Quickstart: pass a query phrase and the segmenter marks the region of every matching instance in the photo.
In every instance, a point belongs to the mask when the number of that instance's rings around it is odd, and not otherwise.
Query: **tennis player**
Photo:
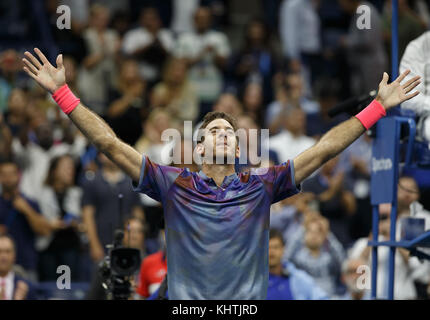
[[[59,106],[90,141],[132,178],[134,190],[146,194],[162,203],[164,211],[167,250],[169,299],[266,299],[268,280],[268,252],[270,208],[271,204],[298,193],[302,181],[326,162],[340,153],[382,117],[386,115],[386,110],[416,96],[418,92],[413,90],[420,82],[418,76],[402,84],[409,71],[405,72],[388,85],[389,74],[384,73],[376,99],[360,113],[328,131],[316,144],[293,159],[265,170],[261,168],[238,174],[231,163],[216,163],[211,157],[239,157],[240,152],[235,133],[237,129],[235,119],[229,115],[218,111],[206,114],[201,127],[206,133],[196,147],[196,152],[204,158],[200,172],[192,172],[186,168],[180,168],[158,165],[120,140],[106,123],[97,115],[84,106],[68,87],[65,81],[65,71],[62,55],[57,56],[55,68],[38,48],[34,48],[37,57],[25,51],[24,71],[50,93]],[[210,158],[204,156],[212,153]]]

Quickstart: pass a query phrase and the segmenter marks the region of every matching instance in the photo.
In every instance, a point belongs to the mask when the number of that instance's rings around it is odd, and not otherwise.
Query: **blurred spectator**
[[[23,170],[20,188],[25,194],[36,199],[38,192],[43,184],[48,172],[49,164],[52,158],[56,156],[62,155],[67,153],[72,155],[76,158],[82,154],[85,147],[85,139],[81,136],[77,136],[70,141],[72,144],[64,142],[54,144],[54,131],[52,123],[42,119],[40,123],[36,126],[34,132],[24,133],[20,139],[14,138],[12,145],[14,155],[18,163],[22,164]],[[33,141],[28,141],[30,136]],[[36,120],[33,117],[32,121]]]
[[[80,64],[88,53],[88,49],[82,34],[83,30],[87,27],[89,10],[88,11],[89,1],[87,0],[80,0],[76,1],[70,0],[66,0],[60,1],[69,4],[72,13],[71,18],[71,29],[59,29],[57,26],[57,21],[60,15],[61,14],[57,14],[57,9],[61,4],[59,0],[46,0],[45,5],[46,11],[49,17],[50,31],[58,49],[64,56],[71,56]]]
[[[414,215],[415,217],[424,218],[425,220],[425,230],[430,230],[430,212],[424,209],[424,208],[418,201],[420,198],[420,191],[416,181],[413,177],[404,175],[399,178],[398,184],[397,199],[398,199],[397,206],[398,217]],[[413,205],[415,212],[412,212],[411,205]]]
[[[328,299],[327,295],[315,282],[310,275],[303,271],[298,269],[291,262],[282,262],[282,257],[284,250],[284,241],[281,233],[275,229],[270,229],[269,236],[269,278],[267,300],[323,300]]]
[[[290,73],[286,74],[282,73],[278,73],[275,81],[276,100],[270,103],[266,111],[265,119],[266,126],[275,134],[281,130],[282,126],[283,113],[288,112],[287,109],[293,107],[300,108],[306,113],[306,117],[311,119],[313,117],[317,116],[320,110],[319,104],[305,95],[303,76],[299,73]],[[306,135],[308,131],[316,131],[313,127],[311,130],[306,129]]]
[[[409,43],[406,48],[400,63],[399,72],[404,72],[407,70],[411,70],[411,71],[404,80],[408,80],[416,76],[420,76],[423,80],[416,88],[422,93],[413,99],[411,102],[404,102],[401,106],[402,109],[410,109],[414,111],[417,116],[419,117],[417,137],[423,138],[428,142],[430,142],[430,103],[428,102],[430,93],[430,78],[429,67],[430,57],[429,53],[430,43],[430,32],[428,31]]]
[[[396,64],[400,63],[400,60],[409,42],[418,37],[424,32],[426,31],[426,26],[417,13],[415,13],[409,5],[407,0],[398,0],[398,57],[399,61],[396,61]],[[383,25],[383,33],[385,48],[391,61],[391,34],[392,0],[386,0],[385,3],[382,19]]]
[[[216,111],[228,113],[234,117],[236,118],[243,112],[243,108],[241,104],[234,94],[226,92],[226,93],[221,94],[218,98],[213,107],[213,111]]]
[[[154,109],[149,115],[147,119],[145,120],[143,126],[145,131],[137,142],[135,146],[137,150],[141,153],[146,155],[153,161],[159,163],[164,163],[163,154],[168,148],[169,143],[162,140],[162,135],[164,131],[172,128],[176,128],[176,124],[169,113],[165,110],[161,109]]]
[[[295,108],[289,108],[286,115],[283,116],[284,126],[283,130],[279,133],[269,138],[270,149],[277,152],[280,163],[284,162],[295,157],[315,144],[315,140],[305,135],[306,129],[306,119],[305,114],[301,109]]]
[[[134,216],[144,219],[144,214],[140,204],[138,195],[131,190],[131,180],[112,162],[104,154],[99,154],[99,160],[102,166],[93,179],[84,181],[81,208],[82,206],[82,217],[89,241],[90,253],[92,260],[97,263],[103,258],[106,253],[106,245],[113,243],[114,230],[121,226],[125,218],[124,214],[129,213]],[[120,212],[120,205],[119,194],[123,194],[122,201],[122,212]]]
[[[37,199],[44,217],[54,225],[56,229],[51,235],[44,237],[40,237],[37,241],[37,248],[39,252],[39,265],[38,272],[40,281],[54,281],[58,278],[57,269],[58,265],[66,265],[70,267],[71,271],[72,281],[81,281],[79,268],[81,248],[80,237],[78,230],[78,224],[80,221],[80,203],[82,190],[74,185],[75,171],[75,164],[73,158],[68,155],[52,158],[45,184],[39,192]]]
[[[106,119],[108,123],[120,139],[129,144],[134,145],[142,133],[142,121],[146,112],[146,82],[140,77],[136,60],[124,60],[121,65],[117,83],[115,87],[110,90],[109,99],[109,106],[106,115]]]
[[[344,180],[345,172],[338,170],[338,165],[339,157],[335,157],[326,163],[317,174],[307,179],[303,184],[303,191],[315,193],[320,205],[320,210],[322,215],[330,220],[330,228],[338,240],[345,246],[349,245],[350,241],[349,227],[351,216],[355,214],[356,210],[356,201],[349,187]]]
[[[10,129],[13,136],[17,136],[20,132],[26,125],[26,109],[28,102],[28,97],[25,91],[18,88],[14,88],[10,93],[8,100],[7,109],[5,115],[5,119]]]
[[[414,283],[414,273],[422,266],[417,257],[411,257],[409,251],[403,248],[397,247],[395,255],[395,269],[394,280],[396,285],[394,287],[394,299],[399,300],[416,299],[417,295],[416,289]],[[386,299],[388,296],[388,277],[389,255],[390,248],[387,246],[382,246],[378,248],[378,266],[377,289],[377,299]],[[368,245],[368,241],[372,241],[372,233],[367,237],[361,238],[355,242],[349,253],[349,258],[359,258],[367,262],[367,266],[371,267],[371,251],[372,247]],[[390,220],[391,204],[381,204],[379,207],[379,236],[378,241],[388,241],[390,237]],[[396,239],[400,240],[400,224],[397,222]]]
[[[340,40],[340,46],[347,51],[349,64],[351,69],[351,90],[354,95],[359,95],[367,93],[378,88],[378,85],[381,80],[381,76],[387,67],[387,57],[383,46],[382,21],[377,9],[371,3],[360,0],[338,0],[343,9],[352,16],[348,34]],[[369,7],[370,13],[371,28],[368,29],[358,28],[360,24],[360,15],[355,12],[360,5],[365,5]]]
[[[0,234],[0,300],[31,300],[36,299],[35,291],[33,285],[27,280],[15,273],[13,269],[16,257],[16,249],[15,244],[12,238],[8,236]]]
[[[289,60],[290,68],[295,71],[299,70],[301,65],[305,66],[305,72],[308,83],[313,83],[320,73],[322,60],[321,59],[321,40],[320,19],[318,13],[318,8],[320,0],[283,0],[279,11],[280,17],[279,32],[284,56]]]
[[[23,87],[24,83],[23,78],[19,76],[22,64],[16,51],[12,49],[8,49],[0,53],[0,113],[6,112],[7,108],[7,103],[10,94],[13,88],[18,87]]]
[[[178,35],[191,32],[194,30],[193,21],[193,16],[195,12],[199,6],[200,0],[172,0],[172,21],[170,27],[175,34]]]
[[[0,163],[5,160],[8,159],[12,159],[12,152],[11,148],[12,140],[12,135],[9,128],[4,119],[4,115],[0,113]]]
[[[93,109],[92,110],[101,115],[105,115],[109,87],[113,85],[116,68],[115,64],[120,45],[119,37],[115,30],[107,28],[111,17],[108,8],[95,4],[91,7],[89,28],[84,31],[83,35],[88,50],[88,54],[82,62],[83,67],[80,72],[78,80],[78,86],[82,100]]]
[[[161,250],[153,254],[147,256],[142,262],[140,271],[139,276],[139,280],[136,292],[143,298],[147,298],[157,290],[162,282],[167,273],[166,249],[164,246]],[[164,234],[164,230],[159,231]]]
[[[270,227],[279,230],[283,236],[284,242],[290,243],[296,232],[300,231],[302,225],[308,213],[317,209],[315,202],[315,195],[307,192],[302,192],[294,196],[287,198],[272,205],[270,209]]]
[[[170,30],[164,29],[158,12],[156,8],[150,7],[142,9],[139,20],[140,26],[127,32],[124,36],[122,47],[123,52],[127,55],[139,61],[139,69],[141,76],[152,84],[159,80],[163,64],[165,63],[174,45],[174,40]]]
[[[16,245],[17,256],[16,263],[23,267],[31,280],[36,281],[37,277],[36,272],[38,258],[35,246],[36,235],[49,235],[52,230],[52,226],[41,214],[38,204],[19,191],[18,186],[20,173],[17,165],[13,162],[5,162],[0,165],[0,183],[2,188],[2,192],[0,198],[0,232],[7,233],[13,238]]]
[[[230,65],[232,74],[236,84],[239,88],[245,83],[252,81],[256,81],[262,83],[263,91],[263,103],[265,104],[273,100],[272,79],[279,64],[278,60],[270,43],[271,36],[266,26],[263,21],[257,19],[253,19],[246,26],[242,47],[233,57]]]
[[[243,107],[244,111],[247,115],[251,116],[260,128],[264,125],[264,102],[263,89],[262,85],[258,82],[250,82],[245,85],[243,93],[242,102]]]
[[[327,219],[317,214],[308,216],[304,223],[304,238],[300,240],[296,238],[296,240],[288,249],[285,256],[288,261],[293,263],[298,268],[307,272],[315,281],[318,286],[326,292],[329,296],[333,296],[339,293],[340,287],[339,283],[340,279],[341,265],[344,259],[345,254],[341,245],[330,233],[329,223]]]
[[[370,202],[370,182],[371,170],[370,166],[371,162],[372,146],[372,138],[366,134],[360,137],[341,154],[339,162],[345,173],[345,180],[347,184],[351,186],[351,190],[356,200],[356,213],[352,216],[350,224],[350,236],[355,240],[363,236],[367,236],[371,229],[371,215],[368,214],[372,210]]]
[[[203,104],[203,108],[200,115],[204,115],[211,107],[223,89],[223,72],[227,64],[227,60],[230,55],[230,46],[227,38],[225,34],[219,31],[215,31],[211,29],[212,19],[212,15],[209,7],[199,7],[194,14],[194,24],[195,28],[193,32],[184,33],[179,36],[174,53],[176,57],[185,58],[189,66],[189,77],[191,82],[195,86],[199,102]]]
[[[197,88],[187,79],[187,65],[184,59],[172,58],[166,63],[163,75],[163,81],[157,84],[153,89],[151,95],[151,108],[164,108],[174,119],[182,121],[187,120],[194,121],[198,115],[199,111]]]
[[[397,212],[399,219],[411,216],[417,218],[423,218],[425,222],[424,228],[426,231],[430,230],[430,212],[424,209],[423,205],[417,201],[420,199],[420,191],[414,177],[404,175],[399,178],[397,193]],[[417,294],[418,298],[429,298],[429,297],[426,291],[427,287],[430,283],[430,261],[425,261],[416,270],[414,273],[414,277],[416,278],[415,283],[417,290]],[[426,248],[418,248],[425,253],[430,254],[430,249]]]
[[[370,291],[358,286],[363,283],[360,279],[360,276],[363,277],[362,271],[360,271],[360,267],[367,267],[366,261],[359,258],[351,258],[344,261],[342,265],[342,281],[346,287],[346,291],[344,295],[338,296],[333,299],[340,300],[370,300]]]

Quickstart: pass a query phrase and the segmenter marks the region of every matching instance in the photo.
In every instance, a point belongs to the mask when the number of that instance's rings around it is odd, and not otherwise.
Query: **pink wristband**
[[[65,114],[70,114],[76,107],[80,102],[80,99],[76,97],[70,89],[67,84],[65,84],[52,94],[52,96],[55,101],[60,107]]]
[[[366,129],[368,129],[372,127],[378,120],[386,115],[386,113],[385,109],[378,101],[374,100],[368,105],[368,106],[355,116],[363,125]]]

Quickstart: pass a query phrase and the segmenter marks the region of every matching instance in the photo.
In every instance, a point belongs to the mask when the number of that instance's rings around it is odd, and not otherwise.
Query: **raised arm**
[[[135,181],[139,180],[142,158],[140,154],[130,146],[119,139],[103,119],[80,103],[68,116],[84,135],[95,145],[98,150],[102,152]],[[58,56],[56,61],[57,67],[52,66],[45,56],[39,49],[35,48],[35,51],[38,56],[40,61],[29,52],[25,52],[26,58],[22,59],[25,65],[24,71],[36,81],[41,86],[52,94],[65,84],[65,69],[63,65],[63,59],[62,54]]]
[[[328,131],[315,145],[297,156],[294,160],[295,176],[295,181],[297,185],[299,184],[327,161],[336,156],[351,144],[367,130],[357,117],[353,117],[347,120]],[[377,101],[387,110],[397,105],[418,95],[418,91],[408,94],[420,83],[418,75],[403,84],[400,83],[410,71],[408,69],[389,85],[388,83],[388,74],[385,72],[383,78],[379,86],[378,94],[375,100]]]

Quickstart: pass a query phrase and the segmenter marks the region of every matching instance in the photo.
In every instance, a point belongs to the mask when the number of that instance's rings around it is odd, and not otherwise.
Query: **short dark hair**
[[[285,242],[282,233],[277,229],[273,229],[272,227],[269,232],[269,241],[270,239],[274,239],[278,238],[281,241],[283,246],[285,246]]]
[[[208,125],[208,124],[214,120],[219,119],[223,119],[230,123],[236,133],[237,129],[237,120],[231,115],[227,113],[219,111],[211,111],[205,115],[202,121],[202,123],[199,129],[205,129]],[[204,140],[204,136],[201,137],[201,142],[205,141]]]

